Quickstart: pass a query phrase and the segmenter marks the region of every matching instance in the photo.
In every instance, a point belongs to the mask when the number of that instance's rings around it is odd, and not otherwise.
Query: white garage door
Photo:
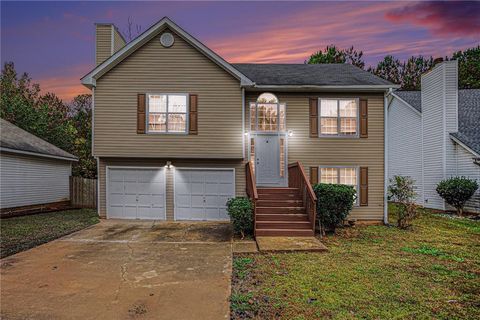
[[[120,168],[108,168],[107,201],[107,218],[137,219],[165,219],[165,173],[163,168],[156,169]]]
[[[234,169],[219,170],[207,169],[209,170],[197,169],[175,169],[175,184],[174,188],[175,198],[175,220],[229,220],[226,210],[226,204],[227,200],[234,197],[235,193]]]

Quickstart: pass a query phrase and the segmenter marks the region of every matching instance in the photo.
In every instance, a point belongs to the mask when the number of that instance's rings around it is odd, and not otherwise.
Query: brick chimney
[[[114,24],[108,23],[96,23],[95,25],[96,29],[95,34],[95,59],[96,65],[98,65],[107,59],[112,55],[125,46],[126,42],[125,40]]]

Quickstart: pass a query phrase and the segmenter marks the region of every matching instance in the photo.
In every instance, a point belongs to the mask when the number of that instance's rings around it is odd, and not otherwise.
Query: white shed
[[[69,178],[71,174],[71,167],[72,161],[79,161],[75,156],[33,135],[3,119],[0,119],[0,207],[2,215],[16,209],[29,208],[42,205],[53,206],[69,201]]]

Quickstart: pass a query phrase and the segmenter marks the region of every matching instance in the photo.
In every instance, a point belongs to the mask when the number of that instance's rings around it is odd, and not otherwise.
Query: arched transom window
[[[250,103],[250,121],[251,131],[264,131],[271,132],[286,131],[286,124],[285,103],[279,103],[278,97],[271,93],[261,93],[256,102]]]

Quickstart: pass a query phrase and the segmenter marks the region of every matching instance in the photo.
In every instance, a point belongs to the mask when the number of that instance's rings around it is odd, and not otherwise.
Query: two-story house
[[[480,182],[480,89],[458,89],[458,61],[447,61],[436,65],[432,70],[421,76],[421,91],[396,91],[389,95],[388,134],[389,176],[400,175],[409,176],[413,178],[415,182],[417,197],[416,201],[419,205],[435,209],[446,210],[453,209],[436,193],[436,187],[441,180],[455,176],[465,176]],[[466,204],[466,211],[480,212],[480,189]]]
[[[226,201],[236,196],[258,196],[255,215],[257,235],[309,235],[314,232],[308,206],[311,188],[310,182],[340,183],[355,186],[359,196],[350,217],[367,222],[383,222],[386,213],[385,198],[385,128],[386,93],[396,86],[350,64],[318,65],[296,64],[230,64],[168,18],[164,18],[127,44],[113,24],[96,24],[96,67],[80,81],[92,91],[94,103],[93,114],[93,154],[98,161],[99,179],[99,216],[106,218],[188,220],[227,220]]]

